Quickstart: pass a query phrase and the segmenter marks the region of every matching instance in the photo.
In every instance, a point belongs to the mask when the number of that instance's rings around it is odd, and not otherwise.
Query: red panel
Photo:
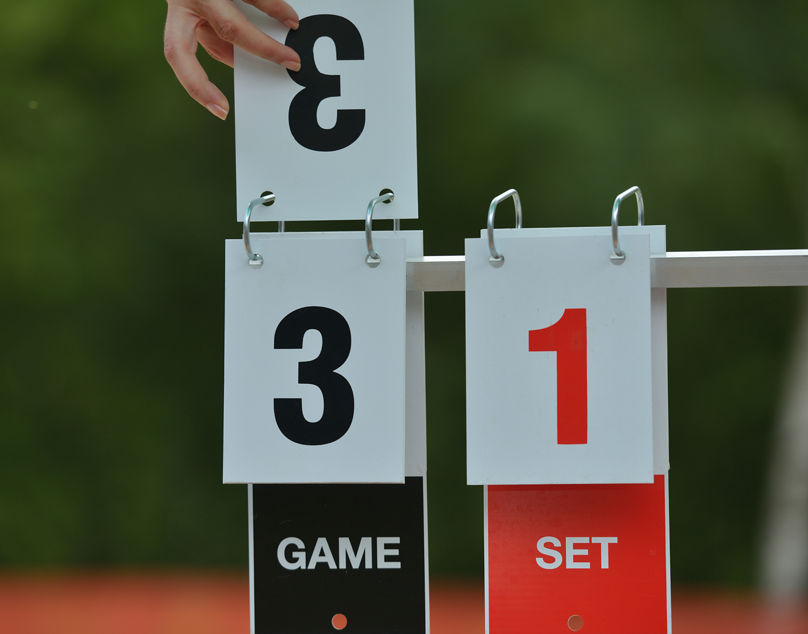
[[[488,486],[488,532],[489,634],[567,634],[578,631],[587,634],[663,634],[667,633],[666,511],[665,478],[658,474],[653,484]],[[538,550],[537,541],[544,540],[545,554]],[[558,566],[553,569],[542,568],[537,562],[537,557],[547,566]],[[567,547],[574,551],[569,559]]]

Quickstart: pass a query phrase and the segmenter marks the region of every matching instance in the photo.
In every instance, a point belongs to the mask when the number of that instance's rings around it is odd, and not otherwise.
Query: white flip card
[[[242,240],[230,240],[226,242],[225,369],[223,478],[225,482],[270,483],[364,483],[403,482],[405,470],[405,308],[406,280],[405,239],[394,234],[374,234],[374,246],[382,260],[374,269],[366,263],[365,233],[309,234],[252,234],[252,250],[264,257],[263,267],[250,267]]]
[[[300,72],[290,72],[278,65],[235,49],[235,111],[238,220],[251,201],[268,191],[276,195],[275,205],[257,209],[252,220],[334,220],[363,218],[369,198],[388,188],[395,193],[395,201],[377,208],[375,218],[417,218],[417,185],[413,1],[407,0],[299,0],[293,4],[300,17],[300,26],[294,32],[256,8],[239,1],[239,6],[255,25],[278,41],[296,50],[302,59]]]
[[[659,475],[667,474],[670,466],[669,457],[668,369],[667,340],[667,307],[666,288],[651,288],[652,384],[654,455],[654,474]],[[619,228],[620,235],[648,234],[650,239],[650,256],[664,256],[666,252],[666,227],[662,225],[628,225]],[[511,232],[511,237],[566,236],[586,235],[594,229],[585,227],[571,228],[529,228]],[[482,229],[480,236],[487,239],[487,231]],[[594,230],[603,232],[602,227]]]
[[[405,396],[405,471],[407,477],[426,476],[427,466],[426,402],[424,296],[423,292],[415,291],[406,291],[406,363]],[[381,231],[378,235],[389,235],[403,236],[406,241],[406,254],[408,258],[419,258],[423,256],[423,238],[422,231],[399,231],[391,235]]]
[[[609,258],[612,248],[609,228],[542,230],[496,230],[496,245],[506,259],[502,267],[491,266],[487,240],[466,240],[467,475],[469,484],[564,484],[652,482],[655,469],[652,388],[650,251],[650,231],[644,226],[621,232],[621,243],[628,257],[619,265]],[[660,460],[666,462],[666,447],[659,446]]]

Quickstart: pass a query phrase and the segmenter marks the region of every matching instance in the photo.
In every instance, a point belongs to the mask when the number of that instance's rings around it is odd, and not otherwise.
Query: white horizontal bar
[[[743,287],[808,286],[808,250],[780,250],[771,251],[668,252],[665,256],[651,256],[652,287],[665,288]],[[463,291],[465,286],[465,256],[429,256],[407,260],[407,289],[415,291]]]
[[[422,258],[407,259],[407,290],[424,291],[463,291],[465,287],[465,256],[427,256]]]
[[[796,286],[808,286],[808,250],[783,250],[779,251],[732,251],[710,252],[670,252],[663,256],[652,257],[652,285],[656,287],[673,288]]]

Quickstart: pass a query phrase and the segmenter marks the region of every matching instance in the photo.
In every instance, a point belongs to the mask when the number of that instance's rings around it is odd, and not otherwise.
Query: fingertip
[[[283,67],[289,70],[296,72],[300,70],[301,66],[301,59],[298,53],[293,49],[289,47],[285,47],[285,59],[280,62]]]
[[[207,104],[206,108],[215,116],[223,120],[227,119],[228,113],[228,109],[216,103]]]
[[[284,24],[292,30],[297,30],[299,27],[299,21],[296,19],[288,19],[284,21]]]
[[[282,66],[287,69],[291,71],[296,72],[300,71],[301,67],[301,63],[298,61],[289,60],[282,62]]]

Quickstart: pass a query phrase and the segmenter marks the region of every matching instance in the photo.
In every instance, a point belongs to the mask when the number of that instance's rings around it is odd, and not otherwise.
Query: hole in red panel
[[[332,617],[331,622],[332,627],[336,630],[344,630],[347,626],[347,618],[344,614],[338,613]]]
[[[567,625],[570,631],[574,632],[578,632],[582,630],[584,625],[583,618],[579,615],[573,615],[569,617]]]

